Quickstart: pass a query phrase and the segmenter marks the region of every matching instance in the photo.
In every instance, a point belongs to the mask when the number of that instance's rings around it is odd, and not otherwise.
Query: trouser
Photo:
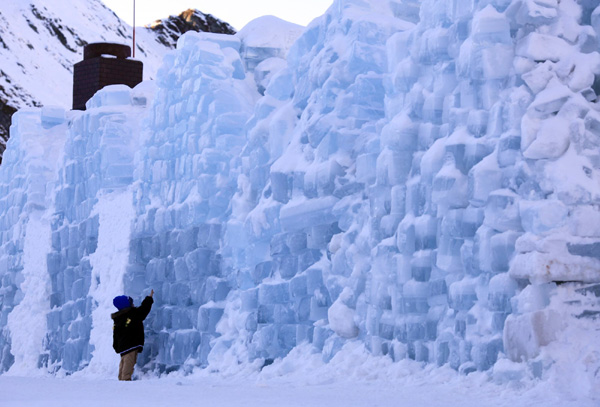
[[[137,349],[132,351],[125,354],[121,355],[121,359],[119,367],[119,374],[118,379],[125,381],[130,381],[133,373],[135,364],[137,360],[138,351]]]

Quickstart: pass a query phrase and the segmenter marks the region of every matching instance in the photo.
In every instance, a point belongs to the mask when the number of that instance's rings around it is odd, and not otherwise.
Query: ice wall
[[[96,95],[85,112],[60,125],[66,153],[57,161],[56,186],[47,193],[53,203],[39,208],[51,222],[46,278],[50,281],[50,305],[40,300],[36,309],[47,307],[45,340],[39,347],[41,365],[53,370],[107,369],[111,361],[101,333],[106,330],[111,296],[125,292],[139,301],[152,287],[156,302],[147,322],[147,343],[139,364],[157,372],[208,366],[224,370],[245,362],[280,358],[305,341],[327,361],[349,341],[360,341],[373,353],[449,366],[464,373],[492,369],[497,377],[519,377],[512,362],[524,362],[529,375],[542,376],[558,356],[545,350],[569,324],[577,324],[570,306],[575,302],[598,306],[581,298],[600,282],[598,187],[600,116],[598,105],[600,10],[593,2],[497,0],[461,1],[336,0],[324,16],[312,22],[289,48],[289,38],[298,28],[278,21],[268,26],[259,21],[234,36],[188,33],[179,40],[177,50],[165,58],[153,89],[108,87]],[[3,213],[2,253],[2,369],[8,370],[16,356],[9,337],[20,329],[7,320],[33,275],[22,270],[25,223],[31,221],[13,173],[35,179],[22,158],[0,168],[5,184]],[[113,224],[99,220],[119,204],[125,207]],[[21,112],[29,126],[37,123],[40,112]],[[9,154],[24,154],[15,140]],[[16,141],[27,133],[16,123]]]
[[[259,358],[271,359],[282,356],[299,343],[309,341],[329,359],[346,339],[356,336],[359,319],[353,320],[358,294],[348,296],[348,304],[333,305],[344,288],[364,291],[371,249],[367,187],[363,180],[355,176],[358,171],[375,171],[375,161],[364,161],[364,157],[375,158],[378,149],[377,122],[384,118],[384,74],[386,70],[385,42],[394,33],[412,26],[385,12],[386,3],[373,2],[367,7],[342,2],[334,4],[326,16],[313,23],[288,52],[288,65],[273,76],[249,123],[249,143],[243,155],[246,164],[242,169],[241,186],[232,203],[235,217],[228,222],[223,249],[243,280],[239,290],[230,297],[239,296],[238,303],[229,308],[220,332],[224,334],[223,342],[249,343],[246,353],[232,346],[233,355],[240,360]],[[345,230],[362,242],[351,252],[356,264],[347,263],[345,258],[335,256],[335,245],[340,245]],[[341,316],[339,335],[334,335],[330,325]],[[226,346],[217,346],[212,357],[217,362]]]
[[[1,197],[0,202],[0,232],[1,236],[0,261],[0,373],[9,369],[16,360],[22,373],[37,369],[37,360],[46,331],[46,313],[49,309],[48,293],[49,277],[46,269],[45,254],[48,248],[49,219],[47,211],[52,205],[52,192],[56,181],[57,159],[61,155],[67,128],[64,109],[47,107],[42,109],[24,109],[14,115],[10,131],[14,136],[8,144],[11,148],[4,157],[5,163],[0,172]]]
[[[223,258],[219,249],[225,221],[230,215],[230,201],[236,190],[240,164],[239,156],[246,142],[245,127],[258,94],[252,77],[247,77],[239,54],[241,42],[237,37],[215,35],[193,34],[184,36],[179,40],[177,53],[166,59],[159,72],[157,93],[153,110],[149,116],[150,135],[139,155],[138,182],[135,190],[137,214],[134,238],[132,242],[132,263],[125,281],[125,291],[137,297],[148,286],[156,291],[154,310],[148,323],[157,334],[150,337],[141,358],[145,362],[151,361],[164,369],[179,367],[188,362],[194,365],[205,364],[211,341],[215,336],[215,326],[223,314],[224,303],[231,288],[235,286],[234,271],[223,267]]]

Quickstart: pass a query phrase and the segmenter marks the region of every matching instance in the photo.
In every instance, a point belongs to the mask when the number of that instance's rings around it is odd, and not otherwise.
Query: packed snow
[[[325,14],[303,29],[269,17],[253,21],[236,36],[192,33],[180,37],[176,51],[166,56],[155,80],[144,82],[132,90],[124,86],[107,86],[88,101],[86,112],[26,109],[16,114],[0,175],[0,372],[0,384],[17,403],[22,388],[40,385],[68,405],[74,392],[91,401],[101,389],[109,402],[124,387],[115,380],[119,357],[110,350],[110,301],[123,293],[139,301],[153,289],[156,301],[146,323],[146,343],[136,368],[143,400],[154,406],[172,392],[185,404],[205,393],[209,404],[232,405],[250,396],[249,406],[282,403],[346,405],[395,405],[402,399],[419,405],[594,405],[600,398],[600,316],[599,116],[598,98],[600,6],[592,2],[499,0],[461,1],[336,0]],[[36,329],[30,338],[25,333],[33,320],[18,324],[29,313],[35,314]],[[33,244],[44,253],[31,253]]]
[[[118,404],[154,407],[169,405],[238,406],[242,403],[250,407],[277,406],[365,406],[392,407],[400,404],[418,407],[437,406],[477,407],[482,405],[494,407],[524,407],[542,405],[549,407],[592,407],[597,405],[597,400],[581,398],[564,386],[556,387],[554,383],[527,380],[513,381],[508,385],[491,382],[486,374],[478,372],[465,376],[446,366],[441,368],[406,360],[394,362],[388,358],[373,356],[358,344],[349,344],[327,364],[316,354],[311,354],[310,346],[301,346],[294,350],[284,359],[266,367],[259,373],[251,369],[236,372],[222,373],[202,370],[186,376],[178,372],[159,378],[135,374],[133,382],[126,382],[82,372],[66,377],[30,376],[15,376],[10,373],[0,376],[1,406],[51,407],[102,406]],[[514,372],[520,372],[518,367],[512,366]]]

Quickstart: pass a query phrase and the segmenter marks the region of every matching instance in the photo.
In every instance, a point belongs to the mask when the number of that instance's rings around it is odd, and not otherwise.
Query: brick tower
[[[143,62],[127,58],[131,57],[131,48],[126,45],[111,43],[95,43],[84,46],[84,60],[74,64],[73,85],[73,110],[86,110],[85,103],[99,90],[108,85],[117,84],[124,84],[132,88],[141,82],[143,78]]]

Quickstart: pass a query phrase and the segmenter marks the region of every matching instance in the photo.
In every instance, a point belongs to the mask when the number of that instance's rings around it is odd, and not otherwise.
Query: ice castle
[[[157,77],[132,89],[119,84],[98,91],[81,112],[51,107],[21,110],[14,117],[0,172],[0,371],[31,368],[69,373],[110,364],[112,297],[125,293],[138,302],[153,288],[156,302],[146,325],[147,343],[138,363],[148,371],[165,372],[281,358],[305,342],[327,362],[349,341],[360,341],[372,354],[449,366],[462,372],[489,371],[516,363],[540,378],[554,361],[544,349],[571,323],[597,324],[600,266],[600,8],[594,0],[335,0],[327,12],[304,29],[269,16],[254,21],[234,36],[187,32],[164,60]],[[568,303],[590,308],[575,319]]]

